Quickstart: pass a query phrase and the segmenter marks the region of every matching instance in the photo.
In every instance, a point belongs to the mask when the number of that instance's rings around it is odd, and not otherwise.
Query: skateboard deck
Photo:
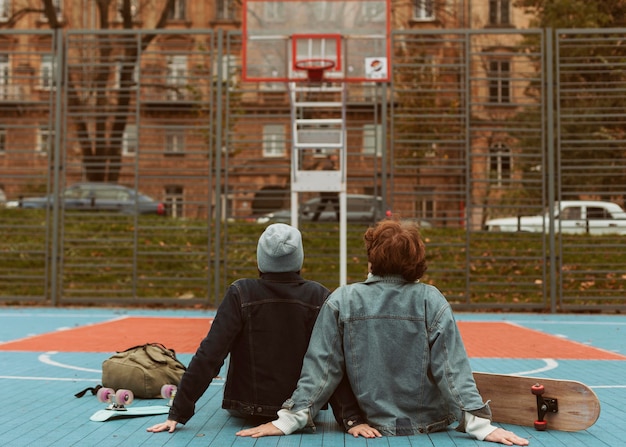
[[[113,419],[147,416],[168,414],[175,395],[177,390],[176,385],[166,384],[161,387],[161,396],[169,400],[169,405],[158,405],[138,407],[128,407],[134,400],[134,395],[132,391],[123,389],[115,391],[111,388],[103,387],[99,388],[96,394],[99,401],[110,404],[105,408],[95,412],[90,418],[91,421],[102,422]]]
[[[95,412],[90,418],[91,421],[102,422],[113,419],[148,416],[154,415],[169,414],[170,407],[166,405],[153,405],[155,406],[133,407],[129,407],[122,410],[114,409],[102,409]]]
[[[595,393],[588,386],[576,381],[474,372],[474,377],[479,391],[484,401],[489,401],[493,416],[493,422],[534,427],[539,430],[547,429],[565,431],[576,431],[585,430],[596,422],[600,413],[600,403]]]

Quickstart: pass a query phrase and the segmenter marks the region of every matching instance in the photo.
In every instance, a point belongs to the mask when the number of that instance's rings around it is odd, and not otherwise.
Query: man
[[[230,352],[230,363],[225,386],[222,407],[237,417],[255,418],[261,422],[272,419],[296,386],[312,329],[321,306],[329,294],[328,289],[316,282],[303,279],[300,274],[304,256],[300,231],[290,226],[281,223],[270,225],[261,235],[257,247],[257,262],[260,278],[239,279],[229,287],[218,310],[209,332],[200,345],[181,380],[167,420],[148,428],[149,432],[174,431],[178,423],[185,424],[194,414],[195,404],[218,373],[226,357]],[[365,428],[356,400],[345,379],[329,400],[337,421],[356,436]]]

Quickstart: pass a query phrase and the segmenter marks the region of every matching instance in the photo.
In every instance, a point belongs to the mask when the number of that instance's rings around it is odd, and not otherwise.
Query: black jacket
[[[168,417],[184,424],[191,418],[195,409],[195,403],[203,394],[224,363],[226,357],[230,352],[230,362],[224,391],[223,408],[237,411],[243,415],[260,416],[275,418],[277,412],[294,391],[301,372],[302,362],[319,309],[329,294],[329,290],[317,282],[305,280],[297,273],[262,273],[259,279],[240,279],[231,284],[219,308],[208,333],[201,343],[183,376]],[[330,400],[336,420],[347,428],[361,419],[357,401],[345,379]]]

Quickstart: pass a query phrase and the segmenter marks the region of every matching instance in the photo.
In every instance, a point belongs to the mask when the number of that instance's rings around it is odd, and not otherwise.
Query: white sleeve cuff
[[[309,410],[305,409],[295,412],[284,409],[278,410],[278,419],[271,422],[274,425],[286,435],[288,435],[296,431],[305,427],[309,418]]]
[[[497,428],[490,423],[492,422],[488,419],[475,416],[465,411],[465,419],[466,423],[465,430],[468,434],[480,441],[483,441],[491,432]]]

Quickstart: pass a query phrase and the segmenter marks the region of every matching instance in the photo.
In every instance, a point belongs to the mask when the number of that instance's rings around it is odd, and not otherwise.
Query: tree
[[[622,26],[626,19],[626,0],[604,0],[600,2],[581,0],[518,0],[515,5],[536,16],[530,26],[560,30],[554,40],[558,48],[558,59],[553,64],[558,76],[556,80],[559,88],[558,104],[553,105],[560,114],[559,140],[560,144],[559,159],[561,176],[558,180],[563,193],[581,194],[595,195],[608,199],[621,193],[623,181],[619,170],[620,160],[624,160],[624,118],[619,116],[626,107],[626,101],[621,95],[605,93],[606,86],[618,86],[626,83],[626,76],[621,68],[626,61],[626,50],[621,32],[615,33],[613,29]],[[531,36],[526,39],[534,54],[542,54],[538,36]],[[536,83],[531,85],[527,91],[528,96],[538,99],[542,88]],[[540,69],[541,61],[536,59],[537,69]],[[584,167],[585,175],[580,174]]]
[[[68,109],[80,112],[73,114],[73,124],[80,148],[85,178],[90,181],[100,181],[117,182],[120,175],[122,143],[132,97],[131,92],[134,84],[133,73],[139,62],[140,53],[157,37],[158,33],[143,34],[139,45],[127,45],[117,48],[112,47],[110,36],[104,34],[94,34],[96,42],[90,65],[92,70],[67,69],[67,86],[57,82],[57,88],[66,88]],[[41,0],[40,6],[24,5],[17,5],[12,16],[6,23],[6,27],[11,27],[29,14],[44,14],[50,29],[59,30],[57,37],[57,46],[66,41],[60,37],[64,29],[65,23],[53,0]],[[111,15],[117,6],[123,29],[133,29],[135,26],[133,0],[94,0],[98,16],[98,26],[100,30],[112,29]],[[162,7],[152,28],[156,30],[164,28],[168,21],[168,16],[174,5],[174,0],[157,0],[140,5],[137,10]],[[111,82],[113,70],[120,58],[120,50],[121,56],[119,79],[119,89],[106,89],[107,84]],[[95,87],[91,89],[80,88],[87,83]],[[66,59],[67,53],[72,48],[65,48]],[[88,110],[94,113],[79,113]],[[90,77],[87,82],[85,76]]]

